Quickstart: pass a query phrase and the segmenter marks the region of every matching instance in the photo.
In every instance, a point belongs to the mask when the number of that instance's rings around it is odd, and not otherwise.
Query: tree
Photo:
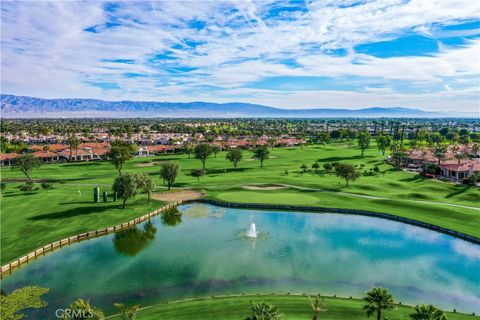
[[[346,186],[349,187],[349,181],[354,181],[360,177],[360,173],[357,170],[354,165],[343,163],[337,163],[335,167],[335,173],[337,177],[339,177],[343,178],[346,182]]]
[[[368,317],[375,313],[377,314],[377,320],[381,320],[382,310],[387,309],[393,309],[395,306],[395,302],[393,296],[389,293],[387,289],[383,288],[373,288],[368,291],[363,299],[367,304],[363,308],[366,312]]]
[[[327,171],[325,172],[331,173],[332,169],[333,169],[333,165],[330,163],[327,163],[323,164],[323,168]]]
[[[301,167],[300,167],[303,173],[307,173],[306,172],[308,168],[308,166],[306,164],[302,164]]]
[[[4,191],[6,189],[7,185],[5,182],[2,182],[0,183],[1,191]]]
[[[217,152],[218,154],[221,150],[221,148],[217,145],[212,145],[211,148],[212,148],[212,152],[213,152],[216,159],[217,156]]]
[[[226,155],[226,159],[231,162],[234,166],[235,170],[237,168],[238,162],[242,159],[243,155],[243,154],[242,150],[238,149],[230,149]]]
[[[435,148],[434,153],[434,157],[437,158],[437,165],[440,166],[441,162],[441,161],[445,159],[445,154],[446,156],[447,151],[446,147],[442,146],[439,146]]]
[[[119,177],[122,173],[121,172],[125,163],[133,157],[132,150],[131,148],[125,145],[114,145],[110,150],[108,154],[109,161],[113,164],[118,171]]]
[[[121,319],[124,320],[134,320],[136,319],[136,315],[141,306],[138,305],[128,306],[124,304],[119,303],[115,303],[114,306],[119,310]]]
[[[25,315],[20,313],[23,310],[29,308],[41,308],[46,307],[47,303],[41,300],[41,296],[47,293],[50,289],[34,286],[29,286],[21,288],[15,290],[9,294],[1,296],[0,303],[0,318],[4,320],[16,320],[21,319],[25,317]]]
[[[160,171],[161,176],[167,184],[168,190],[170,190],[172,185],[173,185],[180,171],[180,166],[178,163],[174,162],[164,162],[166,163],[162,163]]]
[[[184,152],[188,155],[188,158],[190,158],[192,153],[194,152],[194,148],[192,143],[188,142],[184,144],[183,148]]]
[[[309,295],[309,297],[310,305],[312,309],[313,315],[312,320],[318,320],[320,312],[324,312],[327,311],[325,301],[324,303],[324,298],[320,299],[319,297],[316,297],[314,301]]]
[[[25,154],[16,158],[12,159],[12,163],[11,168],[20,170],[31,182],[32,180],[30,173],[33,169],[40,167],[42,164],[41,160],[31,154]]]
[[[206,160],[213,152],[212,148],[210,145],[206,144],[200,144],[196,146],[194,150],[195,156],[195,158],[200,160],[202,164],[202,168],[205,169],[206,169]]]
[[[467,158],[467,154],[463,152],[456,152],[454,155],[454,157],[458,160],[458,164],[460,164],[462,159],[463,159]]]
[[[260,167],[263,168],[263,164],[264,160],[268,157],[269,153],[268,149],[264,146],[260,146],[253,151],[254,155],[254,157],[260,161]]]
[[[203,169],[192,169],[191,172],[190,171],[192,177],[196,177],[198,182],[200,181],[200,177],[204,176],[205,174],[205,170]]]
[[[361,155],[363,158],[364,154],[364,151],[369,147],[370,143],[371,135],[366,131],[360,131],[358,134],[357,141],[358,139],[358,145],[361,150]]]
[[[391,157],[396,168],[400,168],[403,163],[404,163],[406,158],[407,158],[407,154],[402,150],[398,150],[394,152]]]
[[[473,156],[476,158],[478,154],[480,149],[480,145],[477,143],[476,143],[472,145],[472,150],[471,148]]]
[[[70,161],[72,158],[73,154],[73,150],[75,150],[77,154],[78,147],[80,144],[80,140],[74,135],[70,135],[72,136],[68,137],[67,142],[69,146],[70,154]]]
[[[447,318],[443,311],[432,305],[422,305],[414,307],[416,313],[410,314],[410,318],[416,320],[447,320]]]
[[[137,174],[137,181],[138,185],[142,190],[143,192],[147,194],[147,203],[150,204],[151,196],[152,193],[155,188],[155,184],[152,178],[149,174],[145,173],[141,173]]]
[[[282,318],[282,315],[278,313],[278,309],[276,306],[265,304],[267,303],[263,303],[259,304],[253,304],[251,308],[251,315],[244,319],[247,320],[278,320]]]
[[[382,155],[385,155],[385,151],[391,146],[391,138],[390,136],[381,134],[381,135],[378,136],[376,140],[377,140],[377,144],[378,148],[382,153]]]
[[[125,208],[127,200],[133,198],[137,195],[139,187],[138,179],[138,175],[130,173],[118,176],[113,183],[112,190],[117,193],[119,197],[123,200],[123,208]]]
[[[88,300],[78,299],[70,304],[64,311],[64,315],[63,315],[62,319],[67,320],[101,320],[105,319],[103,312],[99,309],[91,305]],[[71,311],[68,314],[67,311]]]
[[[318,171],[320,167],[319,163],[318,162],[314,162],[312,165],[312,170],[313,168],[314,172],[318,172]]]

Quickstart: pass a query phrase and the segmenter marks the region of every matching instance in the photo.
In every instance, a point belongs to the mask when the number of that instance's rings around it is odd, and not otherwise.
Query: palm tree
[[[377,320],[381,320],[381,316],[382,310],[387,309],[393,309],[395,306],[395,302],[393,296],[389,293],[387,289],[383,288],[372,288],[366,294],[366,296],[362,299],[368,303],[368,304],[363,307],[363,310],[366,310],[368,318],[375,313],[377,314]]]
[[[322,298],[316,297],[314,301],[309,295],[310,304],[313,314],[312,320],[318,320],[319,318],[319,313],[327,311],[326,306],[326,305],[324,302],[324,298]]]
[[[74,311],[76,315],[74,319],[79,320],[84,320],[88,319],[97,320],[101,320],[105,319],[103,312],[99,309],[92,306],[88,300],[79,299],[69,304],[71,305],[67,308]],[[65,314],[62,319],[72,319],[72,318],[69,314]]]
[[[254,303],[251,308],[251,315],[244,319],[247,320],[280,320],[282,317],[282,315],[278,313],[278,309],[276,306],[265,304],[267,303],[256,304]]]
[[[140,308],[140,306],[139,305],[135,305],[130,307],[124,304],[119,303],[115,303],[114,306],[119,310],[121,319],[124,320],[135,320],[136,316],[136,314]]]
[[[447,320],[447,318],[444,312],[432,305],[422,305],[414,307],[416,313],[410,314],[410,318],[416,320]]]

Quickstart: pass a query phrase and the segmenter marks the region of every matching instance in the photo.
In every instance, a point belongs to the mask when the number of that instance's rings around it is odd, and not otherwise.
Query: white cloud
[[[280,16],[270,15],[269,10],[293,4],[273,1],[165,1],[159,2],[121,1],[112,9],[106,8],[108,2],[52,1],[2,2],[2,75],[2,92],[45,97],[76,97],[178,101],[202,100],[215,101],[243,101],[289,108],[312,107],[360,107],[386,105],[410,106],[429,109],[478,111],[479,86],[472,87],[470,82],[461,88],[450,86],[448,82],[453,79],[460,84],[462,79],[476,77],[480,74],[480,40],[472,40],[463,47],[455,48],[442,46],[440,52],[432,56],[419,56],[380,58],[353,52],[356,44],[392,39],[410,30],[426,35],[448,36],[448,32],[439,30],[438,24],[454,24],[460,21],[479,20],[480,5],[478,1],[406,1],[384,0],[348,7],[339,5],[339,1],[307,1],[305,11],[287,12]],[[287,76],[346,77],[377,78],[383,81],[382,90],[367,85],[361,90],[317,90],[288,92],[269,90],[246,89],[248,83],[266,78]],[[412,93],[396,93],[390,84],[392,80],[409,81],[412,88]],[[438,92],[417,93],[414,87],[440,83]],[[326,54],[325,50],[345,48],[350,52],[342,58]],[[118,85],[119,90],[102,90],[91,83],[112,83]],[[167,53],[176,59],[152,61],[155,56]],[[179,71],[173,74],[170,69],[180,67],[195,68],[190,73]],[[134,64],[111,62],[118,59],[132,59]],[[462,30],[449,33],[469,35],[473,32]],[[211,91],[204,89],[198,94],[200,86],[217,87]],[[137,73],[144,77],[126,77],[125,73]],[[296,60],[296,65],[285,64],[284,59]],[[87,28],[94,28],[98,33],[84,32]]]

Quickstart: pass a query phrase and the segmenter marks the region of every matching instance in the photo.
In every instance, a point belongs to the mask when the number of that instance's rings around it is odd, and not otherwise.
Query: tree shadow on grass
[[[456,185],[455,188],[458,189],[446,195],[445,198],[450,198],[461,194],[469,190],[470,188],[470,186],[464,186]]]
[[[236,168],[236,169],[232,167],[233,168],[215,169],[207,169],[207,175],[210,174],[219,174],[226,173],[239,172],[243,172],[248,171],[254,169],[252,168]]]
[[[121,210],[121,206],[117,204],[116,205],[100,206],[94,206],[74,208],[69,209],[62,211],[39,215],[32,217],[28,218],[28,220],[35,221],[41,220],[60,219],[64,219],[84,215],[88,215],[94,213],[99,213],[110,210],[115,209]]]
[[[99,164],[97,163],[101,161],[97,161],[93,160],[94,161],[82,162],[67,162],[61,165],[61,167],[74,167],[95,166]]]
[[[356,155],[358,156],[342,157],[331,157],[318,159],[322,162],[338,162],[348,160],[359,160],[361,159],[376,158],[372,156],[366,156]]]
[[[425,177],[424,177],[418,174],[412,177],[400,179],[399,181],[406,182],[421,182],[425,180],[430,179]]]

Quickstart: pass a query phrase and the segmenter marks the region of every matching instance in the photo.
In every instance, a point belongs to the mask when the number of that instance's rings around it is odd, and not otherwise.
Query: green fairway
[[[51,242],[76,234],[118,224],[152,211],[162,205],[159,201],[153,201],[149,206],[144,195],[138,197],[128,205],[126,209],[122,208],[110,198],[108,203],[93,203],[93,187],[85,186],[73,186],[56,184],[54,189],[47,192],[40,190],[27,195],[11,186],[2,194],[1,237],[2,249],[1,260],[2,264],[18,257],[36,248]],[[104,191],[110,191],[109,188],[103,188]]]
[[[124,172],[147,172],[153,175],[155,182],[161,186],[162,182],[159,176],[159,164],[163,161],[179,161],[182,171],[173,188],[197,188],[206,190],[208,196],[226,201],[311,205],[338,208],[354,208],[395,214],[416,219],[476,236],[480,236],[480,189],[423,178],[415,174],[393,169],[390,165],[384,164],[383,157],[374,146],[367,150],[362,158],[358,149],[345,143],[327,145],[327,147],[313,146],[271,149],[269,158],[264,161],[264,168],[260,168],[259,161],[252,159],[252,151],[246,151],[236,170],[225,158],[225,151],[207,159],[207,175],[198,180],[189,174],[191,169],[201,167],[200,161],[185,155],[166,155],[134,159],[125,165]],[[54,189],[47,192],[40,190],[26,194],[18,190],[19,183],[8,183],[2,197],[2,264],[48,242],[70,235],[126,221],[131,218],[146,213],[159,206],[158,202],[147,206],[141,195],[125,210],[118,209],[119,204],[93,204],[92,188],[98,185],[104,190],[109,190],[117,173],[113,165],[105,161],[98,162],[64,163],[45,165],[31,172],[34,179],[51,179],[54,183]],[[346,189],[344,181],[331,174],[324,172],[323,164],[329,162],[346,162],[357,165],[363,175]],[[254,183],[269,184],[285,184],[297,187],[283,190],[253,191],[244,189],[240,186]],[[2,167],[2,179],[24,178],[21,172]],[[317,160],[320,165],[320,172],[314,173],[310,166]],[[304,174],[299,167],[305,163],[309,169]],[[379,168],[376,174],[373,170],[374,166]],[[307,187],[314,190],[301,190]]]
[[[233,319],[237,320],[242,319],[249,315],[250,309],[252,302],[259,303],[264,302],[277,306],[283,315],[283,319],[288,320],[303,320],[312,318],[311,308],[307,296],[275,296],[269,295],[267,296],[251,296],[220,298],[208,298],[158,305],[141,310],[138,314],[138,320],[145,320],[168,319],[174,320],[217,319],[222,320]],[[332,320],[361,319],[367,319],[365,312],[362,308],[365,302],[356,299],[326,298],[325,300],[327,311],[320,314],[320,319]],[[409,314],[413,313],[413,308],[408,306],[398,306],[396,310],[389,310],[384,312],[384,316],[390,320],[403,319],[410,319]],[[451,313],[447,313],[448,320],[475,319],[476,317],[468,315]],[[115,317],[112,319],[119,319],[119,317]]]

